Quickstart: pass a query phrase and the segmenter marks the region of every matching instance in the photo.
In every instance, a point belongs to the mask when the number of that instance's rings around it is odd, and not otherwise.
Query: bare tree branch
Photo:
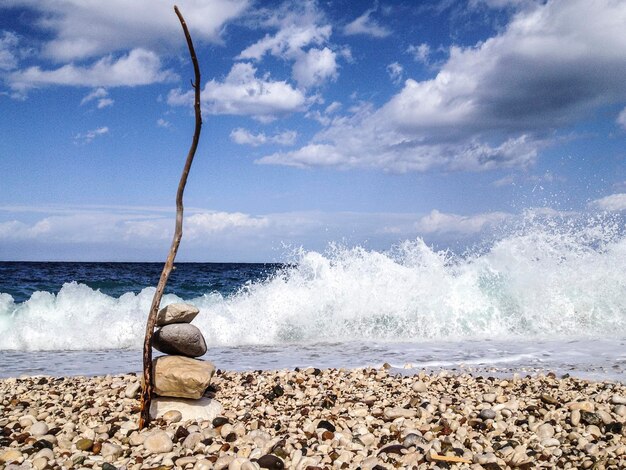
[[[182,236],[183,214],[183,195],[188,176],[198,145],[202,123],[200,103],[200,86],[201,82],[200,71],[193,43],[185,21],[177,6],[174,6],[174,10],[180,22],[184,32],[194,69],[195,81],[191,84],[195,92],[194,104],[195,118],[195,128],[192,141],[178,187],[176,198],[176,219],[174,235],[168,256],[162,271],[161,276],[154,295],[147,321],[143,351],[143,384],[141,398],[141,407],[139,423],[139,428],[142,429],[150,423],[150,408],[153,391],[152,341],[157,315],[164,290],[173,267],[175,259]]]

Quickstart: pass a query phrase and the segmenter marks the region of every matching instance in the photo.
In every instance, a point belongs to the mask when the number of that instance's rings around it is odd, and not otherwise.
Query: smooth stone
[[[48,464],[48,460],[47,459],[42,457],[38,457],[33,459],[32,462],[33,467],[38,470],[44,470]]]
[[[570,421],[572,425],[572,426],[576,427],[580,424],[581,418],[581,411],[576,409],[571,411],[570,417]]]
[[[536,431],[537,436],[541,439],[550,438],[554,437],[555,431],[551,424],[546,423],[539,426]]]
[[[285,468],[284,462],[279,458],[271,454],[268,454],[261,457],[257,460],[257,463],[261,468],[265,468],[275,470],[280,470]]]
[[[192,432],[185,438],[182,444],[182,448],[193,450],[198,443],[202,441],[203,437],[201,433],[197,432]]]
[[[171,439],[165,431],[157,430],[147,436],[143,443],[143,445],[147,452],[152,453],[166,453],[171,451],[173,447],[173,443]]]
[[[200,399],[207,388],[215,371],[214,365],[207,361],[203,361],[180,356],[161,356],[154,360],[153,364],[154,374],[154,385],[155,393],[160,396],[185,398]]]
[[[93,447],[94,441],[90,439],[88,439],[82,438],[84,439],[79,439],[75,444],[76,449],[82,451],[87,451],[91,449]]]
[[[182,419],[182,413],[179,411],[174,409],[168,411],[163,414],[162,419],[168,424],[180,422]]]
[[[32,436],[39,437],[46,435],[48,433],[49,429],[48,425],[44,422],[36,422],[31,425],[29,431]]]
[[[497,418],[496,417],[496,413],[493,409],[487,408],[484,409],[480,411],[479,417],[484,420],[493,419]]]
[[[593,412],[595,409],[594,404],[588,401],[583,401],[579,402],[573,402],[568,405],[568,407],[570,411],[575,410],[585,411],[589,412]]]
[[[396,419],[401,417],[404,418],[412,418],[417,416],[417,411],[412,409],[408,409],[396,407],[392,407],[388,408],[385,408],[383,413],[386,418],[391,419]]]
[[[617,405],[626,405],[626,397],[625,397],[618,395],[613,395],[611,399],[611,403]]]
[[[123,450],[121,446],[115,444],[107,443],[103,443],[101,448],[100,455],[104,457],[110,456],[116,459],[122,454]]]
[[[153,419],[159,418],[169,411],[175,410],[180,413],[182,422],[191,420],[204,421],[204,420],[211,421],[215,418],[223,413],[223,406],[216,400],[204,397],[196,400],[188,399],[166,398],[157,397],[152,400],[150,410],[150,414]]]
[[[164,354],[181,355],[189,357],[198,357],[204,355],[207,350],[206,342],[201,332],[196,326],[185,323],[179,323],[166,325],[154,333],[153,342],[153,347]]]
[[[554,438],[546,438],[541,440],[541,445],[545,447],[556,447],[560,446],[560,442],[558,439]]]
[[[0,453],[0,463],[7,463],[17,461],[21,459],[23,454],[19,451],[14,449],[10,449]]]
[[[412,384],[412,389],[413,391],[422,393],[427,391],[427,384],[420,380],[417,381]]]
[[[173,303],[159,310],[156,321],[156,326],[161,326],[178,323],[189,323],[199,314],[199,309],[192,305],[181,303]]]
[[[139,382],[135,382],[128,384],[128,385],[125,390],[124,394],[126,398],[133,399],[131,398],[136,398],[141,388],[141,383]]]

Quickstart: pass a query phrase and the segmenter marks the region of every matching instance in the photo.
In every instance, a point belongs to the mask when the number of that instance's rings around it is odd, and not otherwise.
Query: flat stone
[[[386,408],[383,413],[386,418],[391,419],[395,419],[400,417],[405,418],[412,418],[417,416],[417,411],[412,409],[408,409],[396,407]]]
[[[204,355],[207,350],[206,342],[200,330],[194,325],[183,323],[165,325],[155,332],[153,339],[153,347],[158,350],[166,354],[177,355],[181,355],[189,357],[198,357]]]
[[[159,311],[157,315],[156,326],[161,326],[178,323],[189,323],[199,314],[199,309],[193,305],[181,303],[175,303],[166,306]]]
[[[204,397],[196,400],[187,399],[165,398],[156,397],[151,401],[150,414],[153,419],[159,418],[169,411],[176,410],[181,414],[181,421],[198,420],[196,421],[205,420],[211,421],[216,417],[223,413],[223,406],[216,400]]]
[[[489,408],[486,408],[480,411],[479,417],[484,420],[491,419],[495,419],[497,414],[494,410]]]
[[[215,371],[214,365],[207,361],[203,361],[180,356],[163,356],[154,360],[153,364],[154,374],[154,385],[155,393],[160,396],[198,399],[201,398],[204,392],[208,386]]]

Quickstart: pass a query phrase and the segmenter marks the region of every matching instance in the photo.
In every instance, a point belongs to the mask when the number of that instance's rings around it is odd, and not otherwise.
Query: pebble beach
[[[215,416],[206,419],[183,421],[180,412],[172,411],[153,421],[148,429],[137,430],[140,378],[133,374],[93,377],[44,377],[0,379],[0,468],[10,469],[101,469],[105,470],[172,469],[315,469],[470,468],[474,469],[537,468],[579,468],[612,469],[626,468],[626,386],[621,383],[588,381],[551,374],[528,377],[483,377],[446,373],[404,376],[385,369],[304,369],[273,371],[235,372],[217,371],[204,397],[212,401]]]

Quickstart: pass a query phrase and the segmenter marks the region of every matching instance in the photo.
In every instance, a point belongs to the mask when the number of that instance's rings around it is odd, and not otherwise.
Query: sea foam
[[[512,338],[520,340],[608,337],[623,337],[626,333],[626,241],[620,223],[594,220],[548,223],[527,220],[483,247],[461,255],[435,250],[419,239],[404,242],[387,251],[382,252],[356,247],[331,246],[325,253],[301,250],[290,265],[264,280],[245,284],[237,293],[225,297],[213,291],[187,300],[202,310],[194,322],[203,332],[210,346],[264,345],[359,341],[401,341],[408,342]],[[64,285],[58,293],[36,292],[25,302],[17,304],[9,294],[0,294],[0,350],[84,350],[141,348],[146,317],[154,291],[154,287],[147,287],[137,294],[130,292],[116,298],[72,281]],[[183,300],[174,295],[165,295],[163,304]]]

